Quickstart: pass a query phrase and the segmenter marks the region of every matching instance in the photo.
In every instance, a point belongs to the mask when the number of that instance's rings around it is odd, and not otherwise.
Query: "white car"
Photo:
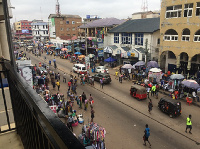
[[[95,72],[100,73],[104,73],[104,71],[105,69],[107,73],[109,73],[108,70],[109,69],[107,69],[103,66],[98,66],[97,68],[96,66]]]

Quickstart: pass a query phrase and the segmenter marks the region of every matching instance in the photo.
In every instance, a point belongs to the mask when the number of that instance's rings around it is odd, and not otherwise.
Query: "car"
[[[105,84],[109,84],[111,82],[111,78],[109,74],[103,73],[99,73],[92,76],[93,77],[95,81],[100,82],[101,77],[103,80],[104,85]]]
[[[100,73],[104,73],[104,70],[106,70],[107,74],[108,72],[109,74],[108,69],[105,68],[105,66],[97,66],[95,70],[95,72]]]
[[[37,72],[40,76],[44,71],[45,76],[46,75],[48,74],[47,70],[43,67],[38,67],[37,70]]]
[[[177,100],[175,100],[167,96],[163,97],[162,97],[158,103],[158,108],[163,112],[167,114],[172,118],[172,117],[176,117],[180,115],[181,115],[181,102]]]
[[[80,74],[87,74],[86,66],[83,64],[74,64],[73,68],[72,66],[72,71]]]

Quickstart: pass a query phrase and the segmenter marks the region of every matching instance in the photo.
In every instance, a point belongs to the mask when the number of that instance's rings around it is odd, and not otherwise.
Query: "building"
[[[32,26],[32,30],[33,40],[38,41],[40,41],[45,42],[49,40],[48,24],[48,22],[43,22],[43,20],[34,20],[31,25]]]
[[[195,75],[200,68],[200,27],[199,29],[200,21],[200,1],[196,0],[185,1],[177,0],[178,1],[170,0],[162,0],[161,7],[160,27],[161,39],[160,44],[161,42],[160,54],[159,52],[160,58],[160,66],[165,72],[169,70],[172,71],[186,74]]]
[[[104,53],[109,53],[113,56],[116,56],[120,61],[121,57],[123,61],[128,61],[132,63],[134,63],[138,61],[139,60],[147,61],[149,60],[153,60],[157,61],[158,60],[160,41],[160,18],[148,18],[144,19],[139,19],[129,20],[122,24],[116,27],[109,31],[108,32],[107,36],[105,36],[105,40],[104,47],[107,47],[104,49]]]
[[[21,40],[22,41],[27,40],[31,40],[33,38],[32,34],[32,30],[31,25],[32,21],[25,20],[21,20],[19,21],[14,23],[15,35],[15,39]]]
[[[49,22],[49,30],[50,38],[52,39],[56,39],[56,37],[60,37],[59,38],[64,40],[68,39],[77,38],[79,34],[78,27],[79,26],[82,24],[82,18],[80,16],[76,15],[63,15],[65,14],[58,15],[54,14],[50,14],[48,18]]]
[[[137,12],[132,14],[132,18],[133,20],[136,19],[153,18],[161,17],[160,16],[160,11],[147,11],[143,12]]]
[[[83,18],[83,22],[86,23],[92,22],[92,21],[100,19],[102,19],[96,15],[86,15],[86,18]]]

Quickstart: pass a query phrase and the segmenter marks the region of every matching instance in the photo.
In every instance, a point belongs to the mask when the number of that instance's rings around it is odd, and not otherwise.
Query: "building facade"
[[[139,19],[129,20],[122,24],[114,28],[108,32],[107,36],[105,36],[105,40],[104,47],[105,47],[104,52],[108,53],[112,53],[112,56],[118,56],[118,58],[121,58],[125,60],[123,61],[129,61],[132,63],[134,63],[140,60],[146,61],[151,60],[158,61],[160,42],[160,18],[148,18],[146,19]],[[117,48],[113,49],[113,44]],[[107,50],[110,48],[112,50]]]
[[[32,29],[31,25],[32,21],[25,20],[21,20],[19,21],[14,23],[15,33],[15,39],[21,40],[22,41],[27,40],[31,40],[33,38],[32,33]]]
[[[49,40],[48,24],[48,22],[44,22],[41,20],[37,20],[35,21],[31,24],[32,28],[33,40],[38,41],[40,41],[45,42]]]
[[[82,24],[82,18],[80,16],[76,15],[62,15],[50,14],[48,18],[49,22],[49,31],[50,37],[51,39],[55,39],[57,37],[64,40],[68,39],[77,38],[79,35],[78,27]]]
[[[160,56],[159,58],[160,66],[165,72],[169,70],[172,71],[186,74],[195,75],[200,67],[200,27],[199,29],[200,23],[200,1],[196,0],[185,1],[179,0],[173,1],[175,0],[162,0],[161,7],[161,15],[160,20],[161,46],[159,54]]]

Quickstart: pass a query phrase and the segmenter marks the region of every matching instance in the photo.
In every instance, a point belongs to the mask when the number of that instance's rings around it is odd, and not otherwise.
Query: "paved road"
[[[147,148],[142,145],[142,138],[145,125],[147,123],[150,125],[151,133],[150,140],[152,144],[152,148],[200,148],[200,146],[196,145],[196,142],[200,142],[199,138],[200,128],[200,120],[198,114],[199,108],[194,106],[188,106],[183,101],[182,106],[183,111],[181,116],[173,119],[166,115],[160,112],[157,108],[158,99],[152,98],[154,106],[151,116],[147,110],[147,106],[148,100],[139,101],[129,96],[129,89],[132,82],[125,81],[121,84],[116,80],[115,80],[113,75],[112,79],[112,83],[108,85],[105,85],[104,89],[100,89],[99,83],[95,83],[95,88],[88,85],[82,86],[79,85],[77,91],[79,95],[84,91],[88,97],[91,92],[95,101],[94,105],[95,115],[94,121],[106,128],[107,133],[105,141],[108,149],[122,149],[143,148]],[[69,63],[69,61],[64,59],[56,58],[57,62],[58,70],[62,76],[64,71],[68,73],[72,70],[72,63]],[[191,135],[184,132],[185,128],[186,118],[188,114],[192,114],[193,116],[192,120],[193,124],[193,134]],[[90,111],[85,111],[79,110],[75,104],[74,109],[77,109],[77,113],[83,113],[86,122],[90,119]],[[42,57],[37,58],[31,54],[26,54],[31,57],[33,64],[34,64],[44,60]],[[67,85],[61,82],[61,92],[66,95]],[[74,131],[77,135],[81,133],[81,125],[77,126],[79,127],[74,128]],[[54,59],[50,56],[47,56],[47,63],[49,59]],[[110,69],[108,71],[114,74],[114,70]],[[51,90],[53,92],[57,91]],[[164,95],[159,95],[160,97]]]

